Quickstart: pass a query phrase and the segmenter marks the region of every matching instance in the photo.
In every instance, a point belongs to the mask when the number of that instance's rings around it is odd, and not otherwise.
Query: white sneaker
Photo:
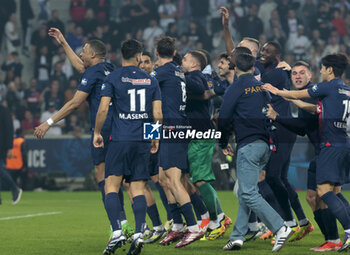
[[[243,244],[243,241],[241,240],[233,240],[235,241],[229,240],[225,246],[224,245],[223,250],[240,250]]]
[[[290,227],[283,225],[277,232],[275,236],[275,243],[273,248],[272,251],[275,252],[279,251],[283,247],[286,242],[291,236],[294,232]]]

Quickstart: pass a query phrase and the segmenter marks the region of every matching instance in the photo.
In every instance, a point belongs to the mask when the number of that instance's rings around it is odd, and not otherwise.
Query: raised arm
[[[50,36],[56,39],[56,40],[63,48],[64,49],[67,56],[74,68],[80,73],[84,73],[85,69],[83,62],[81,59],[73,50],[69,45],[65,39],[63,35],[59,29],[55,28],[50,28],[49,31],[49,36]]]
[[[40,139],[44,137],[46,133],[53,124],[63,119],[75,110],[85,101],[88,96],[88,93],[81,91],[78,90],[75,94],[73,98],[69,101],[51,118],[43,123],[35,129],[34,136],[35,136]]]
[[[225,43],[227,54],[230,54],[235,47],[233,42],[232,37],[229,30],[229,13],[228,9],[224,7],[220,7],[220,11],[222,16],[222,24],[224,29],[224,33]]]

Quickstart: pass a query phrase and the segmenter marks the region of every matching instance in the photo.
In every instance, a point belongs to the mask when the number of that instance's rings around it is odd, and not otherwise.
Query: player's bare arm
[[[105,122],[108,112],[111,99],[110,97],[101,97],[101,101],[99,107],[96,117],[96,122],[94,132],[93,144],[96,148],[103,147],[104,147],[103,138],[101,134],[100,133],[103,126]]]
[[[63,35],[59,29],[55,28],[50,28],[48,33],[51,37],[55,38],[58,43],[62,46],[66,53],[66,54],[74,68],[80,73],[84,73],[85,69],[82,59],[77,55],[69,45],[65,39]]]
[[[292,100],[290,101],[298,107],[298,108],[302,108],[301,109],[306,111],[312,114],[316,114],[317,110],[317,105],[309,103],[303,101],[298,99],[299,100]]]
[[[268,91],[273,94],[279,96],[286,98],[293,99],[302,99],[311,98],[307,90],[306,89],[302,90],[291,90],[293,91],[285,90],[280,90],[272,85],[268,83],[262,85],[262,88],[267,91]]]
[[[51,118],[47,121],[44,122],[39,126],[35,129],[34,136],[41,139],[44,138],[44,137],[46,133],[52,125],[63,119],[78,108],[86,99],[88,97],[88,93],[81,91],[78,90],[75,94],[73,98],[69,101]]]
[[[227,54],[230,54],[235,47],[232,38],[231,34],[229,30],[229,13],[228,9],[224,7],[220,7],[220,11],[222,16],[222,24],[224,29],[225,47],[226,45]]]
[[[162,123],[163,119],[162,111],[161,106],[161,100],[156,100],[152,102],[152,106],[154,122]],[[153,154],[157,152],[159,147],[159,140],[152,140],[151,145],[151,153]]]

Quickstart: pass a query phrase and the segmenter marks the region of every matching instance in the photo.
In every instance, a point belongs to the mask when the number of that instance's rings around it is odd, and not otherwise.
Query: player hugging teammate
[[[90,100],[91,104],[93,143],[92,156],[95,163],[104,204],[112,229],[112,235],[103,254],[111,254],[124,245],[130,236],[132,241],[128,254],[140,254],[144,244],[155,243],[166,245],[176,242],[175,248],[184,247],[198,240],[211,241],[223,236],[232,222],[222,209],[218,195],[209,182],[216,180],[211,167],[213,151],[218,143],[223,153],[229,156],[236,156],[237,193],[239,206],[236,222],[224,250],[240,250],[244,244],[257,238],[272,239],[273,251],[279,251],[288,241],[299,241],[315,229],[305,214],[295,190],[287,179],[291,153],[297,135],[307,135],[315,150],[315,158],[309,163],[307,200],[313,212],[316,222],[325,238],[325,243],[312,249],[316,251],[338,250],[347,251],[350,245],[350,205],[341,192],[342,185],[349,182],[350,143],[346,131],[346,124],[350,114],[350,88],[340,79],[348,64],[347,58],[339,53],[322,57],[321,73],[323,82],[316,84],[311,83],[312,74],[306,62],[298,61],[292,67],[280,60],[281,48],[277,42],[267,42],[261,48],[259,41],[253,38],[244,38],[235,48],[228,26],[228,10],[222,6],[221,11],[227,52],[220,55],[217,75],[212,68],[209,55],[205,50],[190,51],[181,59],[175,48],[175,39],[167,36],[162,37],[156,42],[154,53],[144,52],[141,42],[131,39],[121,43],[122,67],[117,69],[104,61],[105,47],[101,41],[91,41],[86,44],[80,58],[73,53],[57,29],[51,29],[50,33],[64,48],[73,65],[84,74],[76,95],[53,117],[36,129],[35,134],[41,139],[52,125],[69,114],[85,99]],[[121,185],[124,179],[130,196],[135,219],[135,232],[126,222]],[[147,183],[149,179],[153,181],[160,195],[167,214],[167,222],[162,224],[153,194]],[[173,135],[189,130],[194,133],[215,130],[222,132],[219,140]],[[342,224],[345,232],[344,242],[340,242],[336,219]],[[154,227],[149,235],[145,235],[147,213]],[[291,103],[299,107],[298,118],[293,118],[291,114]],[[235,134],[236,146],[235,151],[229,142],[231,133]],[[296,89],[290,91],[290,80]],[[214,105],[220,110],[214,115]]]

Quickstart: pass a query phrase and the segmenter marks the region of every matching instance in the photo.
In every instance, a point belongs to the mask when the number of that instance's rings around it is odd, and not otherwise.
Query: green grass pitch
[[[108,240],[109,228],[109,223],[98,192],[45,192],[39,193],[25,192],[20,203],[14,206],[10,203],[10,192],[3,192],[2,197],[2,205],[0,205],[0,255],[38,255],[42,254],[49,255],[58,254],[63,255],[70,254],[75,255],[102,254]],[[227,254],[231,253],[240,254],[271,254],[272,246],[269,241],[258,240],[244,244],[241,251],[226,252],[222,250],[232,230],[232,225],[223,238],[213,241],[198,241],[187,247],[175,250],[174,245],[163,247],[157,244],[146,245],[141,254],[165,254],[169,255],[174,254],[194,255],[199,254]],[[323,242],[322,235],[314,222],[311,210],[305,201],[305,192],[299,192],[299,196],[308,217],[314,223],[315,231],[300,241],[288,244],[279,252],[283,254],[316,254],[308,249],[317,246]],[[218,192],[224,210],[234,221],[236,216],[238,207],[237,198],[230,192]],[[128,220],[133,224],[134,220],[129,200],[125,199]],[[55,212],[59,214],[13,219],[7,219],[11,217],[37,214]],[[156,192],[157,205],[163,220],[165,220],[165,211]],[[131,244],[127,243],[122,249],[118,249],[115,254],[126,254]],[[339,225],[339,231],[343,239],[343,230]],[[350,199],[350,192],[344,192],[345,196]],[[146,222],[151,225],[148,217]]]

